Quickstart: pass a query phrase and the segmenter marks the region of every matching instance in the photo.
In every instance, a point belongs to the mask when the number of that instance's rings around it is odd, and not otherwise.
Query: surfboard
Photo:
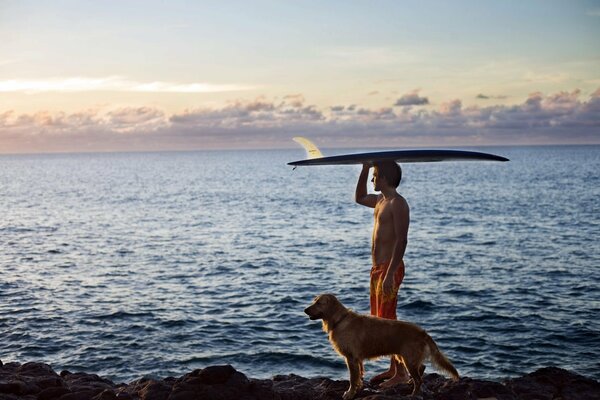
[[[294,137],[293,140],[300,144],[305,150],[307,155],[307,159],[289,162],[288,165],[295,166],[340,165],[365,164],[363,163],[372,164],[377,161],[383,161],[388,160],[400,163],[435,162],[452,161],[496,161],[505,162],[510,160],[504,157],[488,153],[460,150],[429,149],[399,150],[346,154],[330,156],[325,157],[313,142],[303,137]]]

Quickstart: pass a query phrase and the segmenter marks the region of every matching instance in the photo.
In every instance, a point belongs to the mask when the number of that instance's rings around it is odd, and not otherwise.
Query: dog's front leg
[[[343,400],[351,400],[362,387],[361,366],[361,361],[351,357],[346,357],[346,363],[349,371],[350,377],[350,386],[348,390],[343,394]]]

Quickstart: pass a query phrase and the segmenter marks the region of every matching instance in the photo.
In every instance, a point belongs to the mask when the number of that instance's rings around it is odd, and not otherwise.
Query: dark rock
[[[107,379],[102,378],[95,374],[88,374],[80,372],[76,373],[70,373],[63,377],[64,381],[69,388],[73,391],[80,391],[94,389],[100,389],[100,391],[107,389],[111,389],[115,386],[113,382]]]
[[[547,399],[576,400],[596,400],[600,399],[600,383],[591,379],[576,374],[566,370],[554,367],[549,367],[540,369],[534,372],[518,378],[508,380],[505,384],[519,399],[526,400],[543,400]]]
[[[93,398],[92,400],[112,400],[116,399],[116,395],[114,391],[110,390],[104,390]]]
[[[273,380],[264,380],[250,379],[248,388],[250,393],[258,400],[279,400],[282,398],[275,394],[273,390]]]
[[[162,382],[153,381],[149,381],[142,389],[137,392],[141,400],[167,400],[171,391],[171,386],[166,384]]]
[[[83,390],[65,394],[59,397],[58,400],[90,400],[103,391],[99,389],[92,389],[90,390]]]
[[[60,387],[64,386],[64,381],[57,375],[55,376],[50,376],[40,377],[34,380],[34,383],[42,390],[49,388]]]
[[[231,365],[225,365],[223,366],[211,366],[203,369],[199,371],[198,376],[203,383],[211,385],[218,384],[223,384],[227,382],[230,378],[236,371]]]
[[[250,383],[247,377],[243,373],[236,371],[229,377],[229,378],[226,383],[227,386],[237,388],[241,390],[245,390],[249,387]]]
[[[29,362],[22,365],[17,368],[17,374],[22,375],[33,377],[36,376],[58,376],[54,371],[48,364]]]
[[[0,393],[15,394],[20,394],[21,392],[21,385],[20,383],[15,381],[10,381],[12,382],[0,382]]]
[[[0,400],[194,400],[198,399],[215,400],[338,400],[349,387],[348,380],[333,380],[326,378],[306,378],[296,375],[279,375],[269,379],[249,379],[230,365],[216,366],[195,370],[178,378],[170,377],[161,380],[144,378],[125,384],[116,385],[111,381],[94,374],[62,372],[58,376],[47,364],[37,363],[0,363]],[[412,385],[408,384],[385,390],[380,390],[368,384],[355,397],[360,400],[418,400],[480,400],[484,399],[507,400],[600,400],[600,382],[557,368],[543,368],[532,373],[500,383],[463,377],[457,383],[437,374],[428,374],[423,376],[422,394],[411,397]]]
[[[198,392],[186,391],[180,391],[169,396],[169,400],[194,400],[199,399],[199,395]]]
[[[476,399],[489,398],[494,398],[497,400],[516,400],[515,395],[507,388],[503,385],[497,382],[486,381],[476,380],[471,380],[470,391]]]
[[[61,396],[70,392],[66,387],[50,387],[43,390],[38,394],[37,399],[40,400],[50,400],[59,398]]]
[[[0,382],[0,393],[4,393],[18,395],[23,395],[36,394],[41,390],[36,385],[19,379],[15,379],[7,382]]]

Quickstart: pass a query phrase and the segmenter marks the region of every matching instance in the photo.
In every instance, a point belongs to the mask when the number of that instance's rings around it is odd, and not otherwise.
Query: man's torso
[[[392,199],[385,199],[382,195],[377,204],[374,211],[374,226],[372,240],[372,257],[373,265],[378,265],[389,262],[392,257],[396,240],[396,233],[394,229],[394,222],[391,203]],[[399,195],[394,199],[401,201],[405,201],[403,197]]]

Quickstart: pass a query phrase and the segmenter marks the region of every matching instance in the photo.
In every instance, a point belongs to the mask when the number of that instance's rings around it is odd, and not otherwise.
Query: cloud
[[[8,80],[0,81],[0,92],[18,92],[29,93],[52,92],[74,92],[97,91],[140,92],[162,92],[185,93],[205,93],[220,92],[243,91],[256,89],[256,86],[232,84],[188,83],[180,83],[156,81],[150,82],[141,82],[130,80],[116,76],[97,78],[78,77],[41,80]]]
[[[282,100],[263,98],[234,100],[219,108],[194,108],[170,114],[155,107],[130,107],[111,109],[88,109],[73,113],[41,111],[29,114],[20,114],[14,111],[0,111],[0,149],[4,152],[109,151],[181,150],[215,148],[232,148],[287,147],[291,145],[290,138],[299,135],[309,136],[325,147],[344,146],[373,147],[421,145],[547,144],[554,143],[600,143],[600,88],[587,97],[580,90],[564,91],[551,94],[533,93],[516,105],[465,106],[460,98],[441,103],[437,109],[402,107],[369,108],[354,104],[330,106],[322,109],[310,104],[301,96],[287,96]]]
[[[500,95],[487,95],[480,93],[476,96],[476,99],[487,100],[492,99],[503,100],[508,98],[508,96]]]
[[[287,95],[283,97],[284,101],[292,102],[290,103],[295,107],[301,107],[305,101],[304,95],[300,94],[294,94],[292,95]]]
[[[395,106],[411,106],[426,105],[430,103],[427,97],[420,97],[418,94],[418,89],[408,94],[403,95],[401,98],[396,101]]]

